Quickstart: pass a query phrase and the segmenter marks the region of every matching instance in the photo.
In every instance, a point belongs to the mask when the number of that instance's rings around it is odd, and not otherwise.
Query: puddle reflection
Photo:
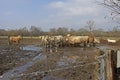
[[[46,55],[40,54],[36,56],[31,60],[33,61],[28,62],[24,65],[19,67],[17,67],[3,74],[3,76],[2,80],[11,80],[9,79],[13,76],[16,76],[24,72],[30,67],[33,65],[36,60],[43,60],[47,58]],[[1,79],[0,78],[0,80],[1,80]]]
[[[34,51],[40,51],[42,49],[36,45],[26,45],[28,46],[24,46],[20,47],[21,50]]]
[[[78,58],[80,57],[76,56],[64,56],[60,59],[61,60],[57,62],[57,65],[58,67],[63,66],[67,66],[71,64],[72,63],[76,63]]]

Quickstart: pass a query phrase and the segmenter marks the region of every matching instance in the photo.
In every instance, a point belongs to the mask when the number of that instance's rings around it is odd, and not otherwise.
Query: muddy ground
[[[85,49],[82,48],[84,47],[67,47],[59,48],[57,52],[53,50],[51,51],[46,51],[44,47],[40,45],[40,40],[38,39],[23,39],[20,45],[15,44],[13,45],[8,45],[8,40],[5,38],[4,38],[0,39],[0,80],[95,80],[97,75],[98,77],[99,75],[98,73],[96,76],[96,66],[100,65],[99,64],[97,59],[96,61],[96,56],[98,56],[99,52],[98,48],[94,47],[88,47]],[[119,50],[120,45],[120,41],[119,41],[116,43],[107,43],[107,41],[105,40],[101,40],[101,44],[97,45],[97,47],[102,45],[113,46],[115,47],[113,48],[118,48]]]

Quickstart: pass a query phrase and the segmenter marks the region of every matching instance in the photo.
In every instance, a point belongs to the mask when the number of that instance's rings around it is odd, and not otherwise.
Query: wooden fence
[[[115,50],[109,49],[105,51],[105,77],[106,79],[105,80],[119,80],[118,77],[120,75],[117,75],[117,64],[119,63],[118,60],[117,55],[120,53],[116,53],[119,51]],[[101,79],[103,80],[105,79]]]

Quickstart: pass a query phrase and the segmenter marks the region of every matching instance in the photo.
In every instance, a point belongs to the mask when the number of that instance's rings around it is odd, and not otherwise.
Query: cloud
[[[60,0],[62,1],[58,0],[60,1],[52,1],[52,2],[48,4],[48,6],[51,10],[51,12],[46,20],[42,22],[45,23],[49,23],[55,26],[58,25],[58,27],[61,26],[65,27],[70,28],[70,26],[73,28],[77,29],[81,27],[84,27],[85,26],[87,21],[92,20],[96,23],[95,24],[96,28],[106,28],[106,26],[112,25],[110,26],[114,25],[113,22],[113,21],[103,18],[109,13],[107,9],[106,9],[100,5],[99,5],[94,1],[96,0]],[[53,10],[54,12],[53,14],[52,12]]]
[[[9,3],[9,0],[0,0],[0,10],[1,8],[0,15],[1,16],[0,21],[2,23],[4,23],[4,25],[11,26],[18,26],[20,25],[25,26],[34,25],[41,26],[46,29],[48,29],[52,27],[62,27],[73,28],[77,29],[85,26],[87,21],[91,20],[95,21],[96,26],[100,26],[102,25],[104,26],[110,24],[112,25],[113,23],[109,21],[110,22],[106,21],[109,19],[104,19],[104,18],[107,14],[106,15],[107,11],[105,9],[94,2],[96,0],[48,0],[50,1],[46,0],[11,0]]]
[[[68,16],[74,16],[89,15],[97,15],[98,11],[99,12],[97,8],[94,6],[92,5],[96,3],[92,3],[92,1],[90,0],[67,0],[65,1],[61,1],[51,2],[49,5],[51,8],[59,10],[58,13],[59,15]]]
[[[105,13],[104,8],[99,7],[94,1],[95,0],[62,0],[60,1],[55,1],[48,4],[48,6],[51,10],[51,15],[50,13],[48,17],[45,21],[42,22],[45,23],[51,23],[55,26],[56,25],[60,25],[57,27],[61,26],[65,27],[69,27],[70,29],[70,26],[79,29],[77,28],[83,27],[85,26],[87,21],[92,20],[96,22],[94,23],[98,26],[100,26],[100,24],[104,25],[105,24],[105,20],[104,19]],[[54,12],[53,14],[52,12],[53,10]]]
[[[56,8],[64,8],[64,7],[66,4],[65,3],[61,1],[56,1],[58,2],[53,2],[49,4],[51,7]]]

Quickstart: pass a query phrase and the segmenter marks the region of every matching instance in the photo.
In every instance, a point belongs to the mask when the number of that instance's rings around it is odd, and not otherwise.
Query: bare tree
[[[42,29],[40,27],[32,26],[31,26],[30,30],[31,36],[38,36],[42,34]]]
[[[50,36],[55,35],[56,35],[56,28],[50,28],[49,35],[52,35]]]
[[[87,26],[86,26],[88,30],[91,34],[92,35],[93,35],[94,25],[94,21],[90,20],[91,21],[87,21]]]
[[[73,35],[77,35],[77,31],[72,28],[70,30],[70,34]]]
[[[120,22],[119,18],[120,20],[120,0],[103,0],[102,2],[98,1],[97,2],[101,4],[99,5],[102,5],[111,10],[112,12],[111,13],[112,19],[115,19],[119,24]]]
[[[66,35],[68,32],[68,28],[63,27],[59,27],[57,30],[57,34],[60,35]]]

